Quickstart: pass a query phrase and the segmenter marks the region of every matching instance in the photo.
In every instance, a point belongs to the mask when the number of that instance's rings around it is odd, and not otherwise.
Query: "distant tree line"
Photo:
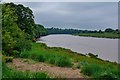
[[[47,30],[47,34],[74,34],[87,33],[115,33],[120,34],[120,30],[119,29],[113,30],[115,29],[108,28],[103,31],[101,30],[92,30],[94,31],[90,30],[85,30],[71,29],[67,29],[55,28],[51,27],[53,28],[46,28]]]

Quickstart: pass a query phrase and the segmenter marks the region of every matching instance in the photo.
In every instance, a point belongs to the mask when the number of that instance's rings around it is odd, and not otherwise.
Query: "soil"
[[[45,63],[41,62],[36,62],[32,60],[19,58],[13,59],[13,62],[11,63],[6,64],[8,65],[8,67],[18,70],[23,71],[39,72],[44,72],[48,73],[49,76],[53,77],[57,78],[55,77],[62,78],[85,78],[85,77],[81,72],[80,74],[80,69],[76,69],[63,67],[60,67]]]

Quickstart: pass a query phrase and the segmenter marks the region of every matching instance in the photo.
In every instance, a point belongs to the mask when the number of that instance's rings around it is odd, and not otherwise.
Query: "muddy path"
[[[22,71],[26,71],[37,72],[47,72],[49,76],[61,78],[85,78],[83,74],[81,72],[80,74],[80,69],[76,69],[70,68],[60,67],[48,64],[41,62],[35,62],[31,60],[27,59],[16,58],[15,60],[14,58],[12,63],[8,63],[8,65],[7,63],[8,67]]]

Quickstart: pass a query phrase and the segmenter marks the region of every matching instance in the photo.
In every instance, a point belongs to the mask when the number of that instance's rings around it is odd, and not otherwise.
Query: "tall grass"
[[[54,48],[56,47],[52,48],[48,47],[44,44],[39,44],[33,43],[33,46],[31,51],[26,51],[21,53],[20,56],[20,57],[25,58],[32,58],[34,60],[42,62],[50,63],[58,66],[65,67],[72,67],[74,63],[79,63],[77,67],[78,68],[80,68],[83,74],[84,73],[86,75],[90,76],[97,79],[103,78],[107,78],[110,77],[109,80],[113,79],[115,80],[119,78],[118,74],[120,74],[120,71],[118,69],[118,64],[110,62],[108,62],[101,60],[89,57],[79,54],[76,53],[69,50],[70,49],[58,48]]]
[[[71,58],[61,54],[57,54],[49,49],[43,50],[45,49],[40,49],[40,47],[38,47],[35,45],[33,50],[29,51],[22,52],[20,55],[20,57],[25,58],[30,58],[37,61],[41,62],[45,62],[49,63],[62,67],[71,67],[72,65],[72,59]]]
[[[81,69],[82,71],[80,72],[82,72],[86,75],[91,76],[94,78],[100,80],[98,79],[103,80],[119,80],[120,79],[119,72],[118,73],[119,69],[116,67],[114,67],[110,65],[100,65],[95,63],[81,62],[80,61]]]

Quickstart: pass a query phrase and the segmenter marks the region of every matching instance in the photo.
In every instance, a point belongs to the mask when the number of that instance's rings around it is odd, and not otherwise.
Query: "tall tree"
[[[31,9],[27,7],[25,7],[22,5],[21,4],[17,5],[13,3],[6,3],[2,5],[2,14],[3,12],[2,21],[2,27],[3,25],[2,36],[3,34],[2,39],[3,50],[5,53],[9,53],[6,55],[12,55],[15,51],[16,53],[20,52],[19,53],[25,50],[27,50],[31,49],[31,43],[32,39],[36,38],[34,37],[38,37],[46,32],[45,31],[45,30],[43,26],[41,25],[36,25],[34,21],[34,18],[33,13]]]
[[[7,4],[3,4],[2,7],[2,16],[3,14],[2,19],[2,28],[3,26],[2,31],[2,46],[3,44],[2,48],[3,46],[3,51],[9,54],[6,55],[12,55],[12,54],[14,50],[21,51],[25,49],[27,49],[27,47],[30,43],[29,44],[24,42],[30,42],[26,39],[25,35],[26,37],[26,33],[19,28],[18,26],[19,26],[17,22],[18,20],[18,15],[17,15],[15,10],[17,9],[14,8],[10,6],[12,5]],[[22,42],[19,41],[23,40],[22,41]],[[23,43],[25,44],[22,44]]]

